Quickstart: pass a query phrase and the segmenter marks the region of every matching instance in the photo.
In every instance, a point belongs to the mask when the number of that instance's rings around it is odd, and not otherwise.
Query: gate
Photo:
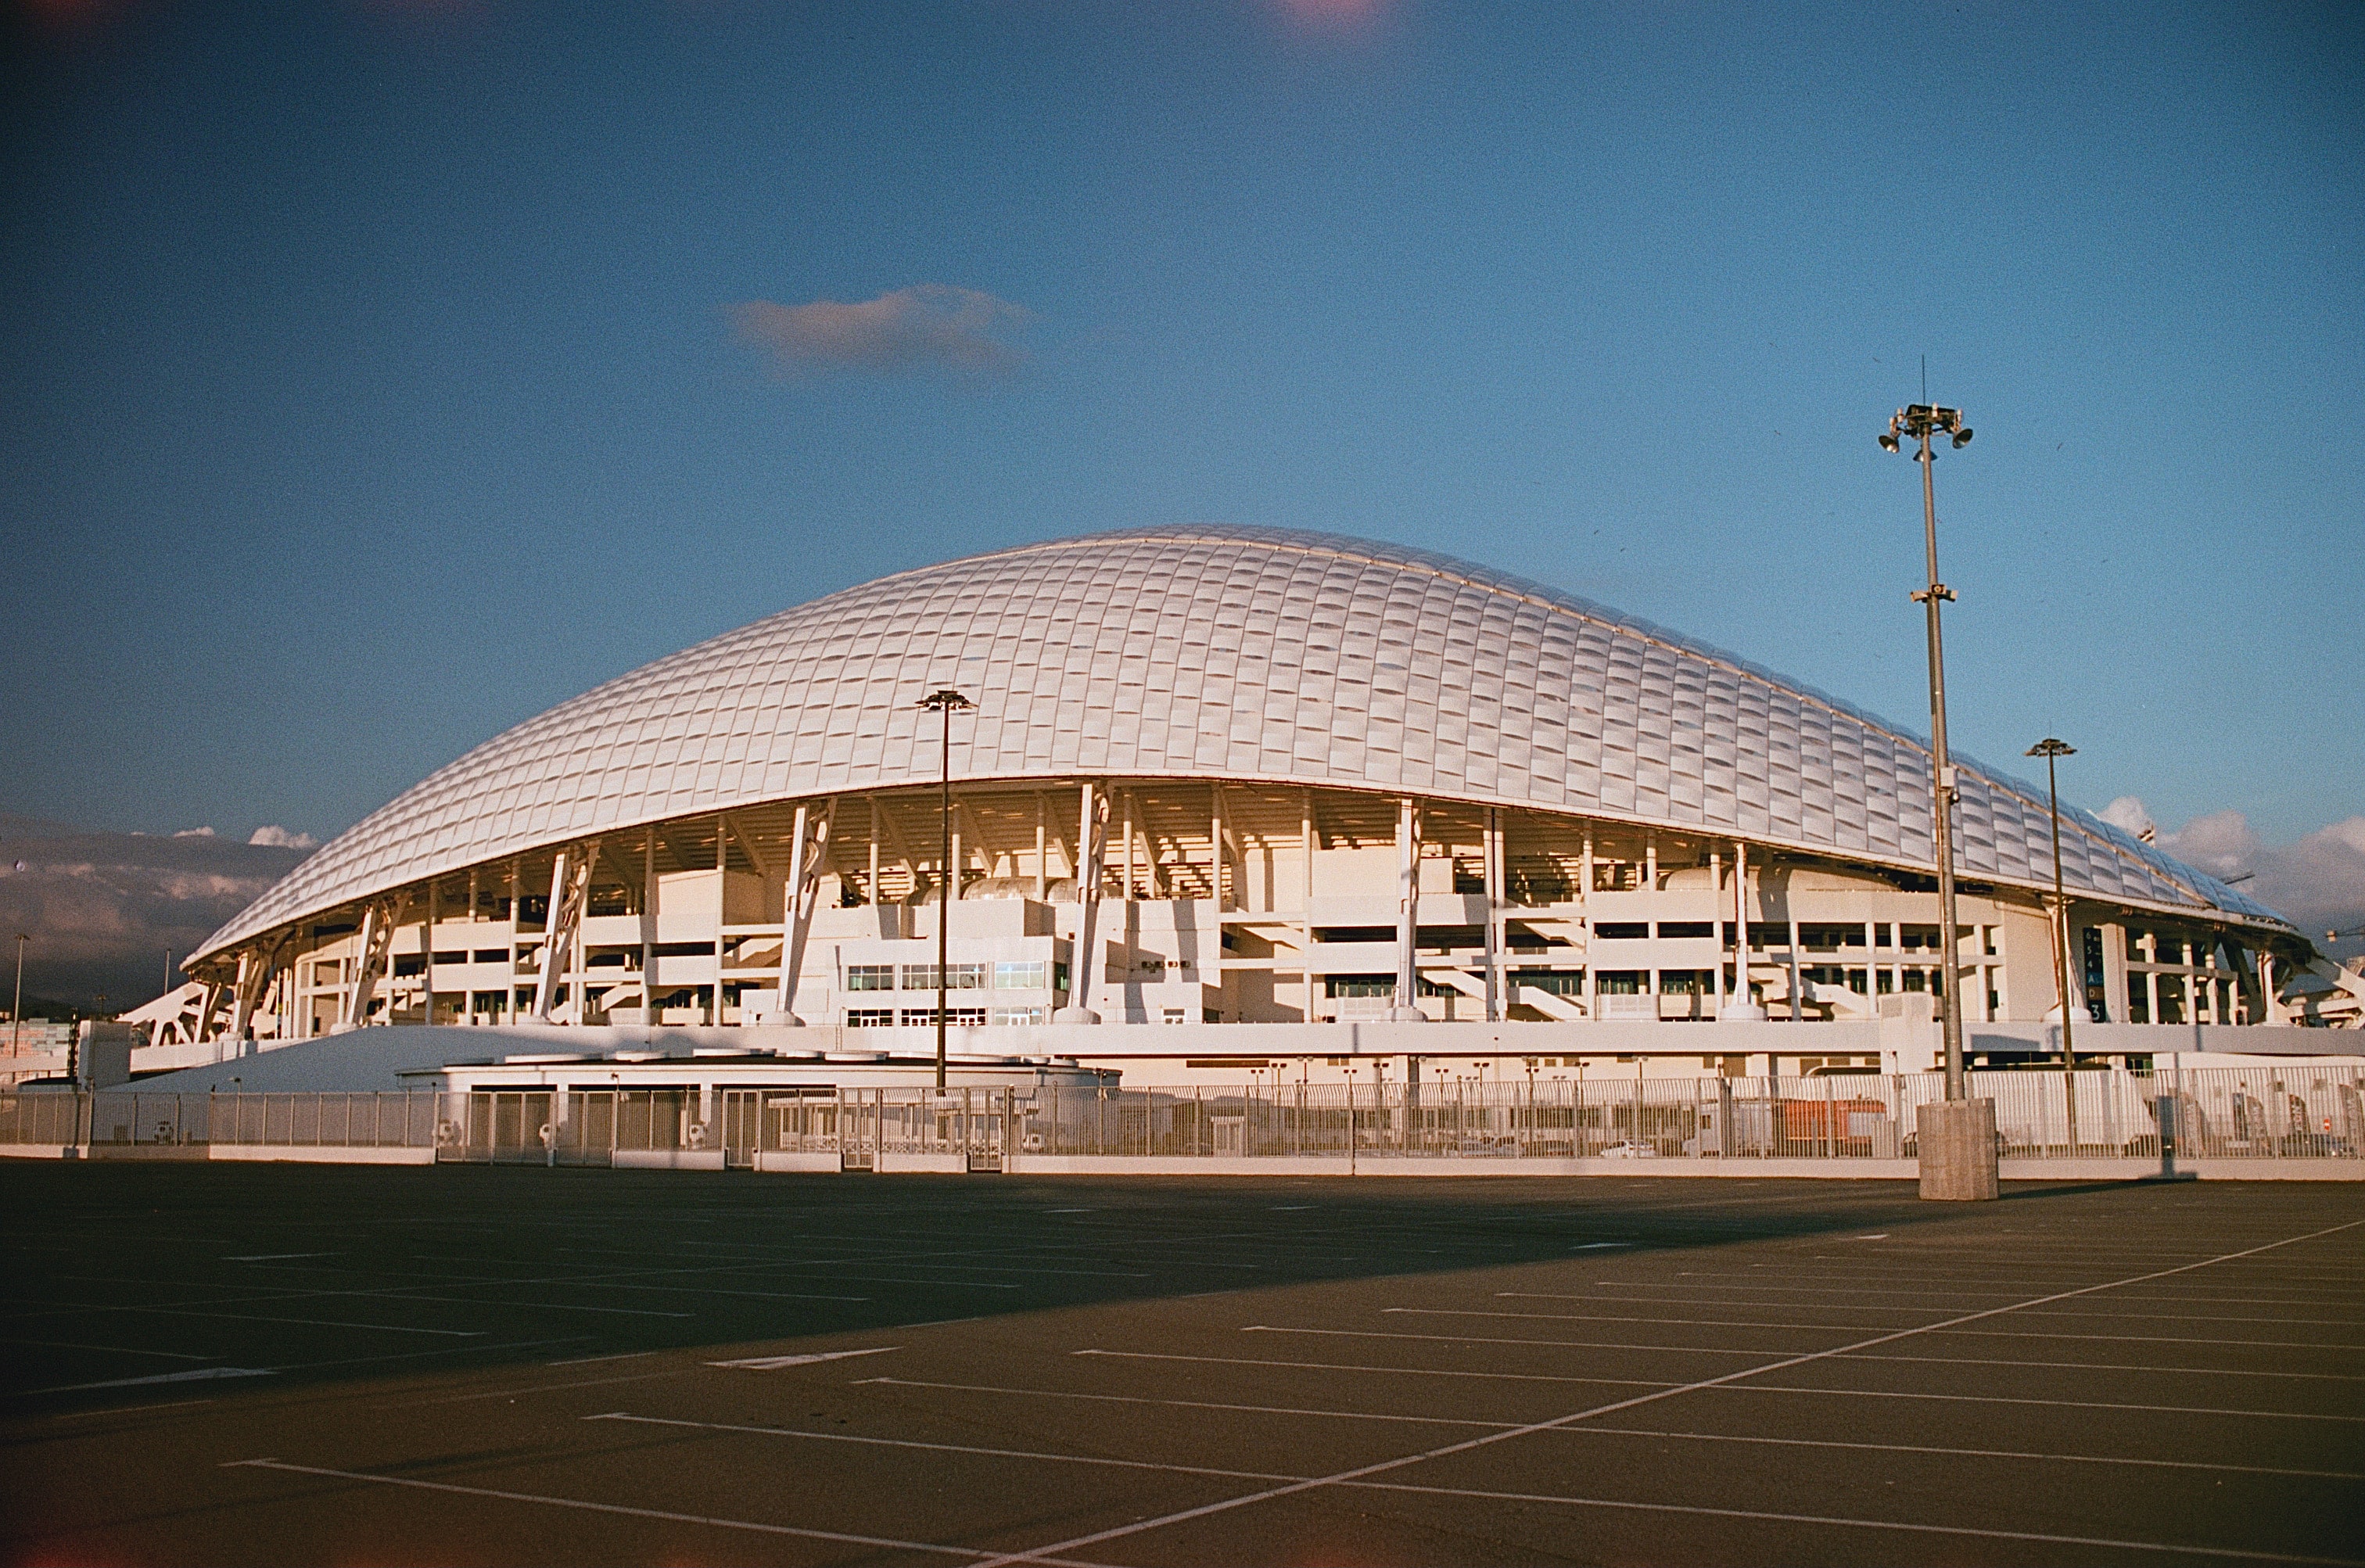
[[[875,1172],[882,1128],[882,1091],[842,1090],[838,1106],[840,1169],[846,1171]]]
[[[725,1169],[755,1170],[757,1152],[761,1145],[765,1094],[759,1090],[723,1090],[723,1142]]]

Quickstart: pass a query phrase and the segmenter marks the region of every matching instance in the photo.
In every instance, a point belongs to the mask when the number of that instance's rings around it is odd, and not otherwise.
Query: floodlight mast
[[[2073,1159],[2076,1152],[2075,1060],[2072,1028],[2070,969],[2074,959],[2062,865],[2057,769],[2058,758],[2076,755],[2075,748],[2056,737],[2047,737],[2027,750],[2023,756],[2044,757],[2047,765],[2054,888],[2055,954],[2061,1021],[2067,1133],[2064,1150]]]
[[[940,888],[938,900],[935,1074],[935,1087],[940,1092],[947,1087],[947,1044],[948,929],[951,900],[958,895],[958,870],[951,866],[951,801],[949,784],[949,745],[951,714],[956,711],[975,709],[975,703],[955,689],[946,688],[931,693],[915,705],[922,710],[938,711],[942,716],[942,737],[940,756],[941,816]]]
[[[1927,588],[1910,596],[1925,606],[1932,719],[1933,817],[1940,907],[1942,969],[1938,1001],[1941,1018],[1946,1100],[1967,1099],[1963,1056],[1959,961],[1951,818],[1958,792],[1947,745],[1940,602],[1956,598],[1939,577],[1935,530],[1932,434],[1948,434],[1958,450],[1973,438],[1958,409],[1917,403],[1897,412],[1878,442],[1886,451],[1898,452],[1904,438],[1917,441],[1924,498]]]

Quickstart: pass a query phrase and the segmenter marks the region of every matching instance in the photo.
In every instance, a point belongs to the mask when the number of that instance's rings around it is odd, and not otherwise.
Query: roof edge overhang
[[[1310,789],[1395,799],[1405,796],[1480,808],[1513,810],[1575,822],[1594,822],[1645,830],[1734,840],[1776,852],[1822,861],[1855,864],[1911,875],[1935,877],[1935,864],[1745,831],[1733,824],[1674,820],[1613,811],[1546,805],[1518,797],[1342,783],[1335,779],[1291,775],[1253,775],[1178,770],[1129,769],[1101,772],[1080,770],[1045,777],[1021,774],[955,775],[953,784],[1059,788],[1091,780],[1145,779],[1274,789]],[[937,780],[905,780],[702,804],[688,810],[637,816],[509,846],[490,855],[426,863],[410,874],[362,891],[290,912],[267,924],[246,925],[244,911],[214,933],[185,960],[185,969],[205,965],[260,936],[341,911],[357,908],[408,887],[513,857],[548,854],[571,846],[671,823],[723,813],[844,797],[937,789]],[[2185,887],[2191,902],[2152,900],[2074,887],[2067,890],[2073,900],[2160,914],[2201,918],[2280,935],[2299,936],[2297,927],[2286,919],[2268,919],[2214,903],[2196,888]],[[1957,866],[1956,878],[2050,897],[2052,881],[1965,870]],[[2065,812],[2062,823],[2122,856],[2124,851]],[[2020,796],[2009,784],[1978,768],[1980,778],[2001,792]]]

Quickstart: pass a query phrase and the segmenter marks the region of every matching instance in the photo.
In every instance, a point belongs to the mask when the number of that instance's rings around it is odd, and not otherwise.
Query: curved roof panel
[[[954,727],[953,773],[967,781],[1084,775],[1202,777],[1405,792],[1659,825],[1909,868],[1933,869],[1926,745],[1914,734],[1732,655],[1544,586],[1440,556],[1334,535],[1227,527],[1122,531],[1024,546],[891,576],[790,609],[630,672],[484,743],[340,835],[210,939],[204,951],[443,872],[654,820],[824,794],[933,782],[938,757],[915,699],[947,683],[977,699],[978,712]],[[2116,902],[2221,910],[2238,920],[2284,926],[2280,916],[2088,814],[2065,812],[2064,874],[2074,890]],[[2050,886],[2050,844],[2043,792],[1963,758],[1958,868],[1964,878]]]

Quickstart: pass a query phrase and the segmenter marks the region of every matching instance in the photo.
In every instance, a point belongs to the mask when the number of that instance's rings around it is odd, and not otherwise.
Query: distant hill
[[[103,993],[108,1013],[133,1006],[158,995],[164,986],[163,954],[169,947],[176,962],[227,920],[312,853],[312,846],[245,843],[201,831],[174,835],[112,833],[0,812],[0,1009],[6,1009],[15,980],[15,935],[26,933],[25,976],[28,1015],[36,997],[88,1010]]]

